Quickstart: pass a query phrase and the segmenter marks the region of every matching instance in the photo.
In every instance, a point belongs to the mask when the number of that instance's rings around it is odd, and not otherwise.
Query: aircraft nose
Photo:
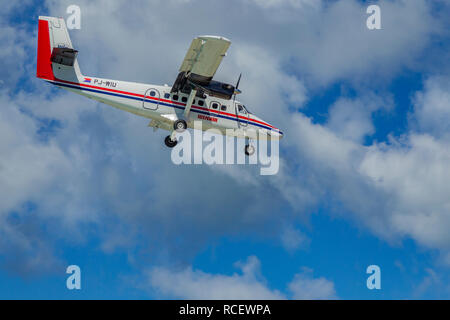
[[[273,138],[278,139],[282,139],[284,134],[283,133],[281,130],[277,129],[276,130],[272,130],[272,134]]]

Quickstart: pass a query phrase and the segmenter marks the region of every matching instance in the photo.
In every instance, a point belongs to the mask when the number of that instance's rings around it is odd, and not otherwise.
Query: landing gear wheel
[[[185,120],[176,120],[174,123],[174,130],[178,132],[182,132],[187,129],[187,124]]]
[[[251,145],[246,145],[245,148],[245,154],[248,156],[250,156],[254,154],[255,152],[255,147]]]
[[[172,140],[170,135],[166,137],[164,142],[167,147],[172,148],[176,146],[177,144],[177,140]]]

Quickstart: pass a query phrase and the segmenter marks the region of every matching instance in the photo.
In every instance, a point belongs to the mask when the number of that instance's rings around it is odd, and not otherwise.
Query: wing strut
[[[196,89],[192,89],[189,96],[184,112],[184,118],[187,119],[188,119],[191,107],[193,103],[195,97],[197,93],[197,91]]]

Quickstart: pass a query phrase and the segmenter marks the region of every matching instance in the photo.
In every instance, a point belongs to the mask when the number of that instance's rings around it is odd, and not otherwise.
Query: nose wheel
[[[178,132],[182,132],[187,129],[187,125],[186,121],[182,120],[178,120],[174,122],[174,129],[170,135],[166,137],[164,141],[166,146],[170,148],[172,148],[176,146],[177,144],[176,133]]]
[[[177,145],[177,141],[176,138],[172,138],[171,135],[170,135],[166,137],[164,141],[166,146],[170,148],[172,148],[176,146]]]

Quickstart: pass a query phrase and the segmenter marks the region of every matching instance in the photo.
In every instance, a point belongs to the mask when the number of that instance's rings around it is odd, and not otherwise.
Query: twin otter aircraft
[[[173,86],[160,86],[98,78],[82,75],[76,58],[78,51],[73,48],[64,20],[60,18],[50,17],[39,17],[38,34],[37,77],[63,88],[117,108],[151,119],[149,126],[155,129],[162,128],[172,132],[165,139],[165,144],[171,148],[177,144],[176,133],[194,127],[194,121],[202,121],[202,130],[213,128],[218,129],[222,134],[249,139],[281,139],[283,132],[249,112],[243,104],[234,98],[241,91],[238,89],[240,76],[236,86],[212,80],[231,43],[227,38],[212,36],[200,36],[193,40],[185,57]],[[245,147],[245,154],[252,155],[255,150],[254,146],[249,143]]]

